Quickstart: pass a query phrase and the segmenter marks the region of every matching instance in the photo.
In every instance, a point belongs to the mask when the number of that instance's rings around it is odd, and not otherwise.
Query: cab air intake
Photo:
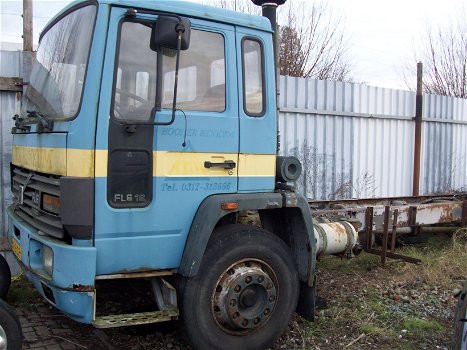
[[[276,159],[276,182],[290,182],[295,181],[301,176],[302,166],[298,158],[291,156],[285,157],[279,155]]]

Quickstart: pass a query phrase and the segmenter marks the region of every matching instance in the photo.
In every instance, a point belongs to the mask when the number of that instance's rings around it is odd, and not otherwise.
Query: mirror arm
[[[177,41],[177,48],[176,65],[175,70],[174,89],[173,102],[172,115],[171,122],[172,124],[175,119],[176,107],[177,98],[178,84],[179,66],[181,47],[182,34],[184,30],[183,26],[179,24],[177,27],[178,40]]]

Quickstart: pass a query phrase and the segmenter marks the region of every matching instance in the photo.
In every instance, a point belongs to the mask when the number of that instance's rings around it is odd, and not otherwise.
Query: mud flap
[[[315,276],[315,282],[312,287],[305,283],[301,281],[300,284],[300,293],[296,311],[299,315],[309,321],[314,321],[315,317],[315,300],[316,280]]]

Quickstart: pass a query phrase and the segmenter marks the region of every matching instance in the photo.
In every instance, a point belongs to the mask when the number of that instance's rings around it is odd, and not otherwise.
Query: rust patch
[[[334,231],[340,236],[347,237],[347,233],[345,228],[342,224],[338,223],[328,223],[327,225],[333,228]]]
[[[72,289],[76,291],[85,292],[93,292],[94,290],[94,286],[90,285],[87,285],[73,284],[73,288]]]

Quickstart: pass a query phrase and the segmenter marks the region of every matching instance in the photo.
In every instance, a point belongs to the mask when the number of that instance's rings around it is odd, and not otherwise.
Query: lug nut
[[[237,312],[236,311],[233,315],[234,320],[235,319],[239,317],[239,313]]]
[[[234,299],[233,298],[230,302],[230,306],[233,307],[237,306],[236,305],[236,300]]]
[[[267,315],[265,316],[269,315],[270,311],[270,309],[265,309],[264,311],[264,315]]]
[[[270,283],[269,282],[266,286],[266,290],[267,288],[268,290],[272,288],[272,284]]]
[[[264,281],[264,277],[263,276],[259,276],[257,279],[258,282],[261,283]]]
[[[242,326],[246,327],[248,324],[249,323],[247,319],[244,319],[242,322]]]
[[[275,296],[273,295],[272,294],[269,298],[269,302],[271,303],[275,301]]]
[[[234,290],[237,294],[238,293],[241,291],[241,286],[239,285],[237,285]]]
[[[254,324],[257,325],[260,321],[259,317],[258,319],[257,317],[254,321]]]
[[[245,281],[248,285],[250,282],[251,284],[252,278],[251,276],[247,276],[245,280]]]

